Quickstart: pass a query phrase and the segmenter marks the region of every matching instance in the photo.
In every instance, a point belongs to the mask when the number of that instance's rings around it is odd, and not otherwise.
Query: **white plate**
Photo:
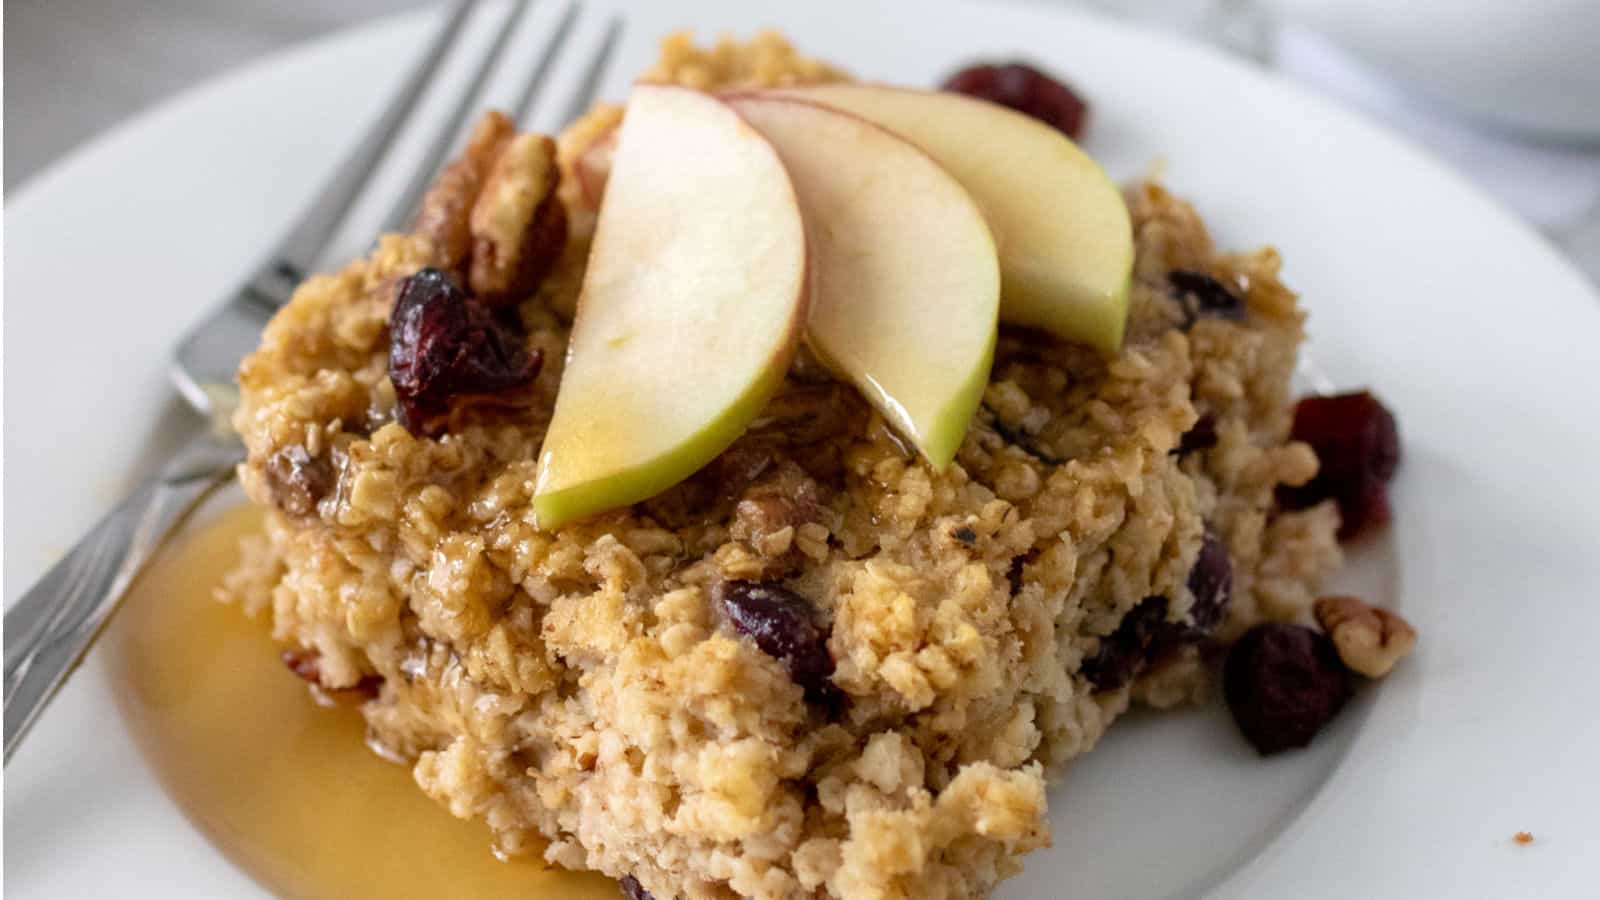
[[[925,85],[967,59],[1026,54],[1070,75],[1095,103],[1089,148],[1122,177],[1164,160],[1168,183],[1197,201],[1226,246],[1274,242],[1286,253],[1288,281],[1305,292],[1320,364],[1345,385],[1373,385],[1397,411],[1406,449],[1395,495],[1397,526],[1362,558],[1352,573],[1378,598],[1398,602],[1422,632],[1420,651],[1308,752],[1257,761],[1218,708],[1127,721],[1052,794],[1056,848],[1036,853],[1001,897],[1446,897],[1575,896],[1594,889],[1592,852],[1600,843],[1600,717],[1594,716],[1600,573],[1600,297],[1532,233],[1436,164],[1362,122],[1212,52],[1065,12],[1024,6],[925,6],[869,0],[754,5],[733,0],[698,0],[635,9],[606,93],[617,97],[660,33],[684,24],[708,33],[778,25],[802,45],[871,77]],[[18,596],[185,424],[164,378],[166,351],[182,328],[236,279],[298,209],[361,124],[351,111],[375,109],[430,28],[415,16],[335,36],[198,89],[89,145],[25,186],[6,208],[5,597]],[[7,891],[16,897],[249,897],[261,893],[189,827],[147,774],[113,710],[103,669],[91,664],[66,690],[6,772]],[[1509,841],[1521,829],[1538,836],[1530,848]]]

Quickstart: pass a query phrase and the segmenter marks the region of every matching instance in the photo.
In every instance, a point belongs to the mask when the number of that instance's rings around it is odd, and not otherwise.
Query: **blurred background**
[[[1033,0],[1089,6],[1114,17],[1213,44],[1361,112],[1429,149],[1538,228],[1593,279],[1600,282],[1600,0]],[[428,4],[427,0],[10,0],[4,20],[5,188],[10,191],[79,143],[188,86],[285,46],[366,20]]]

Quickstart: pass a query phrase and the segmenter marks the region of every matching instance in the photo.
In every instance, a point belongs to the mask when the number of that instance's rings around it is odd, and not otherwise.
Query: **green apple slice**
[[[729,107],[708,94],[671,86],[639,85],[630,96],[596,227],[553,416],[542,448],[533,504],[541,529],[651,497],[693,473],[735,440],[783,381],[803,328],[808,298],[805,232],[794,189],[774,148]]]
[[[735,92],[723,98],[775,146],[792,180],[808,230],[814,294],[805,338],[820,358],[853,384],[936,467],[946,467],[960,447],[988,380],[996,335],[1001,280],[994,243],[980,210],[960,184],[918,147],[863,118],[810,102]]]
[[[998,244],[1003,281],[1000,317],[1005,321],[1041,328],[1065,339],[1086,343],[1111,356],[1120,349],[1127,317],[1127,295],[1133,260],[1132,226],[1119,189],[1093,160],[1057,130],[999,105],[953,93],[871,85],[831,84],[773,90],[777,94],[808,99],[854,113],[891,129],[924,149],[968,189],[984,212]]]

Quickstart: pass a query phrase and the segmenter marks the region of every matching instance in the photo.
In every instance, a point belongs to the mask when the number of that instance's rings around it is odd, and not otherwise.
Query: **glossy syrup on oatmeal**
[[[239,506],[192,530],[157,560],[128,598],[107,639],[122,713],[153,770],[189,818],[234,862],[276,895],[317,900],[387,900],[400,897],[615,899],[618,888],[608,879],[546,866],[535,857],[502,862],[490,852],[490,833],[482,822],[458,820],[417,789],[407,767],[380,760],[364,744],[364,722],[353,705],[321,707],[312,702],[305,685],[284,667],[266,624],[214,599],[214,589],[237,559],[239,540],[262,526],[259,511]]]

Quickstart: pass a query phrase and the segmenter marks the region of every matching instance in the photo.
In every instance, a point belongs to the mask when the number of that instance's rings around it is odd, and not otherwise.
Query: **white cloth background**
[[[424,5],[429,0],[12,0],[4,6],[5,187],[9,190],[82,141],[189,85],[284,46],[381,15]],[[1279,62],[1289,76],[1358,109],[1429,148],[1542,230],[1596,280],[1600,279],[1600,148],[1543,147],[1476,132],[1404,96],[1315,38],[1291,31],[1280,47]]]

